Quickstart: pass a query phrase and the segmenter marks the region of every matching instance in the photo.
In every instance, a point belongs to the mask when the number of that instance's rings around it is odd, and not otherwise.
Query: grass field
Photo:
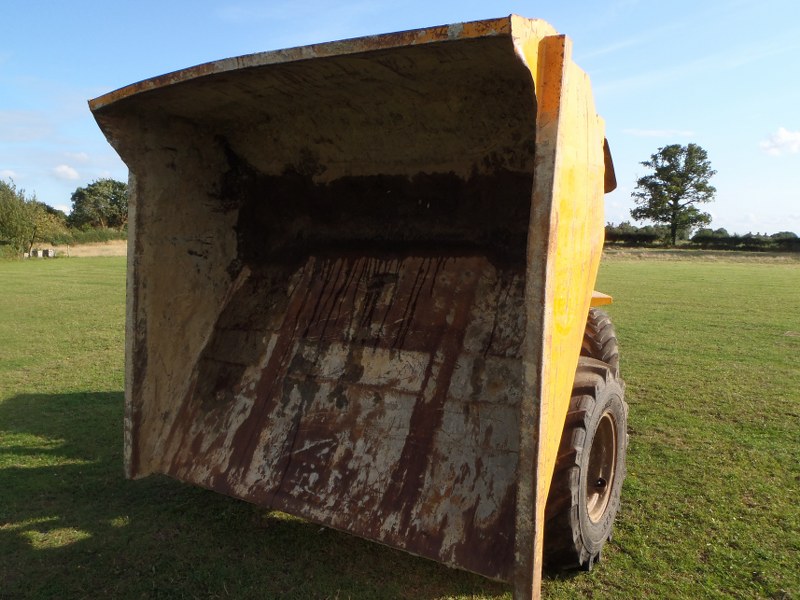
[[[405,598],[511,598],[506,586],[157,476],[132,483],[122,478],[124,257],[44,260],[0,263],[0,598]],[[611,311],[620,337],[630,413],[629,471],[615,535],[601,563],[590,573],[545,579],[546,598],[800,598],[800,262],[791,259],[729,255],[657,255],[617,253],[604,262],[597,288],[616,296]]]

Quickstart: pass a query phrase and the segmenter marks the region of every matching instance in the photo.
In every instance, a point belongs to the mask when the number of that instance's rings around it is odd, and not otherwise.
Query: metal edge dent
[[[422,44],[507,35],[511,35],[513,16],[446,25],[348,39],[251,54],[213,61],[158,76],[125,86],[88,101],[91,112],[97,112],[117,102],[136,95],[211,75],[245,69],[318,58],[337,56]]]

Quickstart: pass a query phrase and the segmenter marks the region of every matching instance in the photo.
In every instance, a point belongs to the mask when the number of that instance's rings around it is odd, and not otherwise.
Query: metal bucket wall
[[[556,194],[559,106],[543,113],[533,87],[558,100],[568,55],[552,56],[549,76],[536,54],[554,30],[541,22],[513,17],[228,59],[136,84],[93,101],[92,108],[104,132],[131,169],[132,185],[126,364],[126,471],[131,478],[159,472],[498,579],[518,579],[518,598],[535,592],[541,540],[534,542],[550,475],[540,472],[540,404],[557,392],[544,378],[554,348],[573,373],[597,265],[603,227],[593,183],[602,180],[602,131],[593,112],[581,122],[599,147],[563,161],[572,179],[588,162],[593,181],[564,190],[584,195],[588,204],[559,225]],[[551,331],[558,260],[582,278],[560,301],[570,318]],[[560,434],[565,408],[545,406],[549,426]],[[573,90],[581,104],[586,90]]]

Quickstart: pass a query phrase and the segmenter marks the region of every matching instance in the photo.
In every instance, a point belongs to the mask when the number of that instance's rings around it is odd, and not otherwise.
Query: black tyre
[[[620,503],[620,494],[626,471],[627,429],[627,406],[624,400],[624,385],[613,368],[603,362],[592,358],[580,357],[572,397],[562,437],[546,509],[545,536],[545,565],[551,570],[581,568],[589,571],[599,559],[604,544],[610,539],[613,525]]]
[[[598,308],[590,308],[580,354],[584,356],[597,359],[607,364],[616,372],[619,367],[619,347],[614,327],[608,314]]]

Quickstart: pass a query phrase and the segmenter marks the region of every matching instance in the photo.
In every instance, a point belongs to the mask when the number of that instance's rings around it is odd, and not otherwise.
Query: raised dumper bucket
[[[128,86],[90,102],[97,121],[130,170],[125,443],[126,473],[132,478],[161,473],[495,579],[513,581],[517,599],[538,595],[544,505],[566,412],[602,246],[604,189],[614,178],[605,161],[603,123],[595,114],[588,78],[570,60],[570,43],[543,21],[510,17],[268,52],[209,63]]]

